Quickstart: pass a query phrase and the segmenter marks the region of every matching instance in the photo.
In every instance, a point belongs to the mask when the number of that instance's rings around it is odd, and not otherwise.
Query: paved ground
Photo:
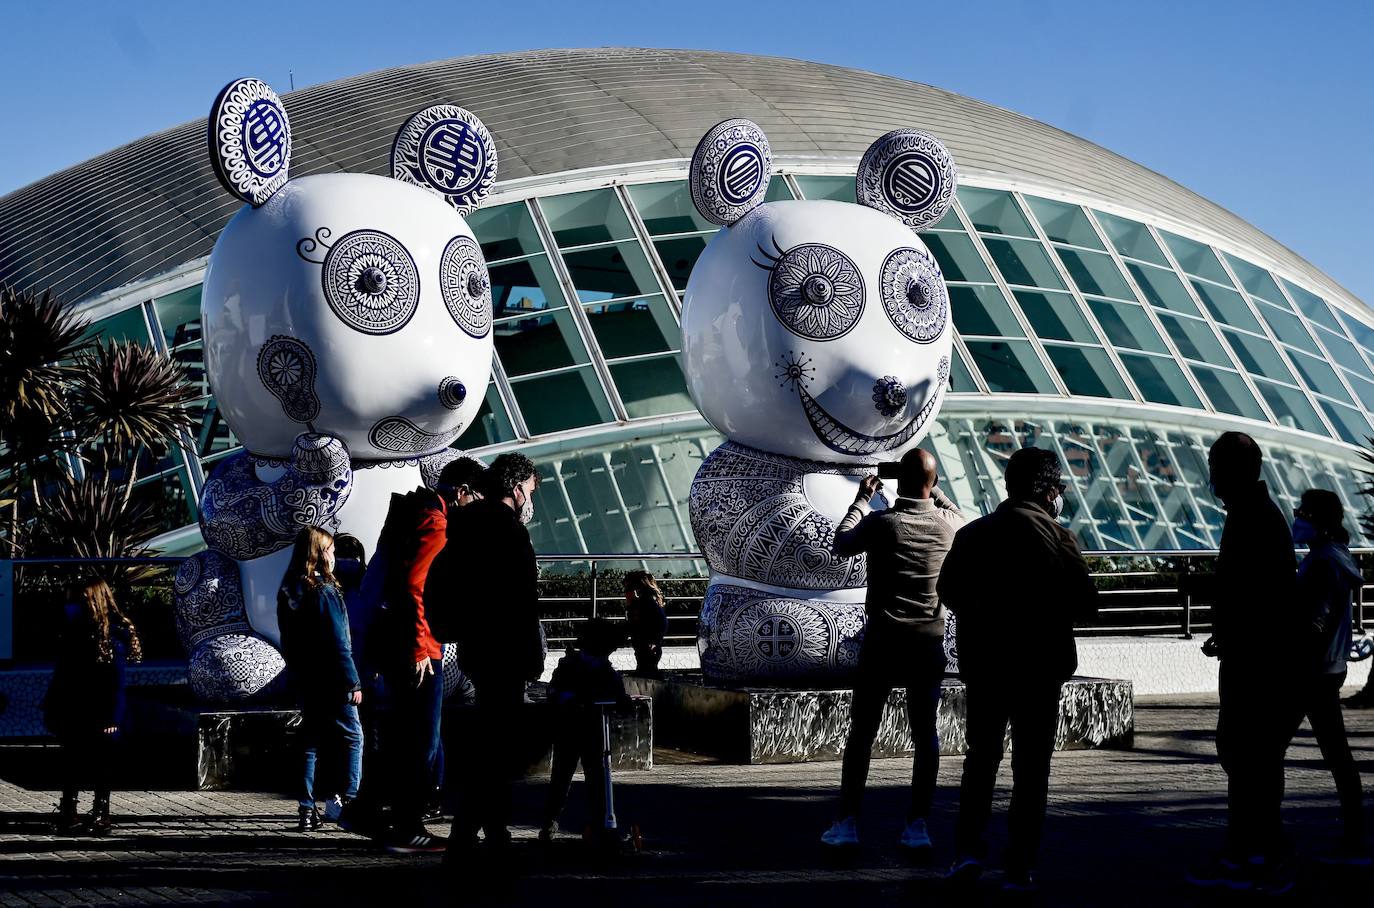
[[[944,760],[932,829],[937,841],[937,864],[923,867],[904,864],[896,849],[909,764],[899,760],[875,761],[864,823],[865,846],[850,859],[837,863],[816,841],[829,819],[840,767],[836,763],[759,767],[721,766],[678,757],[676,762],[618,779],[617,794],[625,816],[642,824],[650,850],[634,859],[596,864],[570,836],[544,851],[534,841],[531,826],[517,830],[521,879],[499,892],[487,891],[480,900],[529,905],[635,904],[644,906],[877,905],[997,904],[1004,900],[993,875],[973,894],[952,892],[941,883],[939,870],[949,860],[959,759]],[[49,833],[51,753],[7,747],[0,759],[0,905],[237,903],[364,904],[402,901],[430,906],[475,901],[441,874],[434,856],[396,857],[380,853],[362,839],[338,832],[300,836],[292,831],[294,806],[275,794],[133,790],[116,792],[117,835],[105,840],[56,838]],[[1220,842],[1225,780],[1213,757],[1214,705],[1196,701],[1140,704],[1135,750],[1067,752],[1056,756],[1041,892],[1022,903],[1073,906],[1209,904],[1182,884],[1183,868]],[[1305,860],[1295,904],[1374,905],[1374,875],[1369,870],[1334,872],[1310,860],[1336,840],[1333,788],[1305,727],[1289,756],[1287,818]],[[1374,776],[1374,711],[1346,713],[1365,776]],[[518,816],[531,819],[542,788],[532,782],[521,789]]]

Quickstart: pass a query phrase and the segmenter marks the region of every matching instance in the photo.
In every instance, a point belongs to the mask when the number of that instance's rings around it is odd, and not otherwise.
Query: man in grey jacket
[[[842,558],[867,553],[866,627],[851,708],[851,726],[843,758],[839,817],[821,840],[832,847],[858,845],[857,824],[874,742],[887,698],[894,687],[904,687],[914,747],[911,803],[900,845],[923,852],[932,846],[925,822],[932,803],[938,769],[939,752],[936,719],[945,664],[944,648],[945,614],[934,589],[944,558],[964,517],[937,488],[937,461],[928,451],[917,448],[902,457],[895,505],[889,509],[870,513],[869,501],[882,485],[877,476],[865,477],[855,500],[837,528],[832,550]]]

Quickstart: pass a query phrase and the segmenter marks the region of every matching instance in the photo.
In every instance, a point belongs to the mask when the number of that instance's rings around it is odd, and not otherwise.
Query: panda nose
[[[379,267],[373,266],[365,269],[360,276],[361,289],[368,294],[377,295],[384,293],[387,287],[387,276]]]

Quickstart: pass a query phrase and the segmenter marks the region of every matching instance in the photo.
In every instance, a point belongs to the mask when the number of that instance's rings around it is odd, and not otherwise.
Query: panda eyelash
[[[785,256],[786,252],[777,244],[775,236],[769,238],[777,254],[775,255],[762,247],[759,243],[755,245],[761,255],[769,262],[766,264],[762,263],[755,259],[751,256],[751,262],[761,269],[769,272],[773,271],[777,264]]]

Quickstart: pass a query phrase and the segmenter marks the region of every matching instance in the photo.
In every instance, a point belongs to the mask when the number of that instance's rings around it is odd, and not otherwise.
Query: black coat
[[[538,566],[529,533],[513,509],[498,500],[484,499],[450,511],[445,549],[436,560],[439,570],[433,570],[424,595],[430,608],[453,610],[443,623],[451,628],[459,650],[459,664],[480,691],[485,682],[502,683],[537,679],[543,672],[544,644],[539,622]],[[436,589],[434,583],[441,583],[445,589]]]
[[[1027,501],[1004,501],[995,511],[960,528],[941,569],[936,591],[955,617],[960,674],[967,679],[1065,680],[1078,668],[1073,624],[1095,620],[1097,592],[1075,537],[1042,508]]]
[[[1251,662],[1268,666],[1269,670],[1296,667],[1300,660],[1299,652],[1304,644],[1306,627],[1297,606],[1296,559],[1289,523],[1270,496],[1265,482],[1260,480],[1243,495],[1226,503],[1227,514],[1222,534],[1216,566],[1212,620],[1220,658],[1240,663]]]
[[[43,705],[45,722],[50,731],[59,737],[78,737],[122,725],[125,711],[126,662],[130,642],[126,629],[113,622],[110,627],[112,659],[101,663],[95,626],[82,606],[70,604],[65,607],[63,624],[59,639],[59,654]]]

